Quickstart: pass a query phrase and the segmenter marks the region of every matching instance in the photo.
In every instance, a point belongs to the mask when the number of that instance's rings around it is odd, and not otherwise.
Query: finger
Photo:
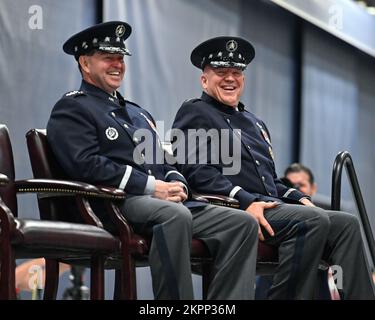
[[[181,200],[180,196],[170,196],[169,198],[168,196],[166,200],[178,203],[179,202],[181,202]]]
[[[279,203],[275,201],[273,202],[266,202],[264,206],[264,209],[267,209],[277,207],[275,206],[279,205]]]
[[[172,186],[174,187],[170,187],[169,186],[168,191],[170,194],[183,192],[184,191],[182,187],[178,186]]]
[[[183,201],[187,199],[187,195],[183,192],[178,192],[180,193],[177,193],[169,195],[171,197],[175,197],[177,196],[181,198],[181,201]]]
[[[173,182],[169,182],[168,184],[172,187],[178,186],[179,187],[183,187],[183,184],[181,182],[175,181]]]
[[[181,189],[182,190],[185,192],[187,191],[185,191],[186,189],[186,185],[184,183],[180,182],[176,182],[177,184]]]
[[[180,194],[179,192],[179,195],[181,199],[181,201],[185,201],[187,198],[187,196],[185,192],[181,192]]]
[[[260,218],[260,225],[264,227],[268,233],[272,236],[274,236],[274,232],[271,226],[265,218],[263,217],[264,218]]]
[[[258,236],[261,241],[264,241],[265,240],[263,235],[261,231],[261,229],[259,226],[258,232]]]

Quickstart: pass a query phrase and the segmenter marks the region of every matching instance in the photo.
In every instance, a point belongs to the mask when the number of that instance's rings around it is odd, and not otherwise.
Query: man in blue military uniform
[[[152,240],[149,256],[155,299],[193,299],[190,259],[191,240],[193,236],[202,240],[206,243],[214,259],[213,274],[208,293],[208,299],[253,299],[257,248],[257,224],[254,218],[239,210],[215,206],[189,200],[190,193],[185,178],[173,167],[163,162],[157,162],[163,153],[153,118],[148,112],[136,104],[124,99],[117,90],[120,86],[125,72],[124,55],[131,55],[124,43],[131,32],[131,26],[124,22],[116,21],[97,25],[84,30],[68,39],[63,47],[65,52],[75,56],[83,79],[80,89],[66,94],[55,104],[47,126],[47,136],[51,146],[60,164],[71,178],[97,184],[112,186],[124,189],[128,195],[122,207],[122,212],[138,232],[152,232]],[[146,142],[153,146],[153,153],[148,163],[144,152],[136,146]],[[143,136],[138,133],[147,131],[147,135]]]
[[[279,266],[273,278],[273,284],[269,292],[269,299],[312,299],[317,277],[318,264],[322,258],[331,264],[339,265],[343,272],[343,287],[341,293],[343,298],[352,299],[374,299],[374,292],[371,283],[361,239],[358,221],[353,215],[340,212],[326,211],[314,206],[308,196],[295,189],[285,186],[276,176],[274,158],[269,132],[263,121],[246,109],[240,100],[244,87],[244,76],[243,71],[255,56],[255,50],[248,41],[237,37],[218,37],[206,41],[197,46],[191,53],[191,63],[203,71],[200,79],[203,92],[201,97],[184,102],[177,114],[173,126],[174,150],[179,162],[181,171],[187,179],[191,188],[198,192],[220,194],[233,197],[239,200],[241,209],[258,220],[259,226],[259,240],[278,247],[279,257]],[[214,139],[212,134],[205,145],[208,163],[194,163],[202,143],[192,151],[191,138],[195,130],[208,130],[217,129],[217,135],[222,139]],[[230,149],[224,154],[233,154],[234,160],[239,161],[240,165],[237,174],[223,171],[228,168],[228,162],[223,157],[224,149]],[[178,158],[180,148],[185,149],[185,159]],[[240,145],[240,150],[234,151],[236,143]]]

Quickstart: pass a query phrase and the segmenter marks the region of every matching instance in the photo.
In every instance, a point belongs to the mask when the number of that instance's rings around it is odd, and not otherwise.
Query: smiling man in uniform
[[[318,266],[322,257],[330,264],[341,265],[344,280],[341,294],[344,299],[374,299],[374,293],[365,259],[358,221],[355,216],[341,212],[324,210],[313,205],[309,196],[295,189],[285,186],[276,174],[273,151],[269,132],[264,122],[247,108],[240,100],[244,87],[245,80],[244,71],[255,56],[255,50],[247,40],[237,37],[223,36],[210,39],[198,45],[191,53],[191,63],[202,71],[200,82],[203,92],[200,98],[192,99],[183,103],[176,116],[173,126],[173,147],[179,163],[179,169],[187,179],[191,188],[197,192],[219,194],[236,198],[239,202],[242,210],[257,220],[259,225],[259,240],[278,248],[279,262],[269,293],[269,299],[312,299],[317,278]],[[200,154],[201,141],[194,145],[187,139],[179,139],[179,135],[188,135],[195,130],[217,131],[219,139],[207,139],[206,148],[208,161],[204,163],[192,161],[192,155]],[[228,164],[223,160],[223,152],[227,148],[240,164],[240,171],[235,174],[229,174],[224,172]],[[177,157],[181,148],[188,151],[184,159]],[[239,152],[232,152],[236,141],[242,146]]]

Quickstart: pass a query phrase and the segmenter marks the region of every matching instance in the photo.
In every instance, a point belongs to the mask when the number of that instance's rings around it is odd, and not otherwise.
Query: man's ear
[[[202,73],[200,78],[201,82],[201,85],[203,89],[206,89],[207,87],[207,75],[206,77],[205,73]]]
[[[311,187],[311,196],[315,195],[315,194],[317,191],[317,184],[315,183],[313,183]]]
[[[86,73],[89,73],[88,63],[87,56],[82,55],[80,56],[78,61],[80,65],[82,70]]]

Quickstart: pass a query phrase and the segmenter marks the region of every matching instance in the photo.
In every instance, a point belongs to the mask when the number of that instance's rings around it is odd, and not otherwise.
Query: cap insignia
[[[125,26],[123,25],[118,25],[116,28],[115,33],[117,37],[122,37],[124,35],[125,31]]]
[[[232,52],[236,51],[238,47],[238,45],[236,41],[234,40],[230,40],[226,43],[226,47],[227,51]]]

